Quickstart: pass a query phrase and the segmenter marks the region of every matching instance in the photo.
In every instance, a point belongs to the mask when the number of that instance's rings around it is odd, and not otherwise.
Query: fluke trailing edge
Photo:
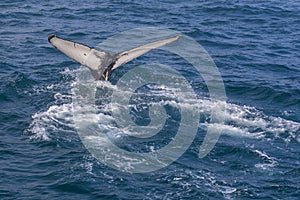
[[[168,38],[150,43],[134,48],[130,50],[123,51],[112,55],[107,52],[95,49],[80,43],[69,41],[56,36],[53,34],[48,37],[48,41],[55,47],[68,56],[91,70],[93,77],[97,80],[108,80],[113,70],[126,63],[152,50],[172,42],[180,38],[180,35],[178,35]]]

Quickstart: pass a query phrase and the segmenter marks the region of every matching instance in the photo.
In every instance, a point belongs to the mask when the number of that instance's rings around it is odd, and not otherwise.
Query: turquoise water
[[[293,1],[205,1],[166,1],[162,2],[138,1],[89,1],[81,2],[61,1],[45,3],[38,1],[16,1],[12,3],[5,0],[0,2],[0,36],[0,83],[0,123],[1,127],[0,154],[0,199],[202,199],[299,199],[300,151],[300,84],[300,39],[300,4]],[[187,151],[176,161],[167,167],[150,173],[142,174],[133,174],[116,170],[105,165],[92,156],[82,143],[73,125],[72,100],[71,90],[77,76],[83,71],[83,67],[66,57],[50,45],[47,40],[48,35],[53,33],[66,38],[93,46],[122,31],[150,26],[168,28],[182,33],[194,39],[205,48],[214,60],[223,78],[227,96],[227,106],[226,123],[222,127],[223,133],[214,149],[203,159],[198,158],[199,147],[206,133],[205,118],[201,123],[194,141]],[[169,63],[187,78],[198,95],[198,106],[204,117],[208,117],[211,102],[207,97],[206,85],[190,66],[175,56],[164,54],[159,50],[150,53],[127,64],[112,76],[112,84],[124,73],[135,65],[147,63],[154,60],[159,63]],[[180,118],[179,111],[168,107],[173,116],[165,128],[165,135],[149,141],[118,139],[115,143],[132,151],[149,151],[153,148],[159,148],[172,139]],[[141,115],[134,113],[138,124],[148,124],[147,109],[143,109]]]

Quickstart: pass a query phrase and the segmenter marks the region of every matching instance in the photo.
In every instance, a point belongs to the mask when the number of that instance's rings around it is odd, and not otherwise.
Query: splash
[[[269,141],[277,139],[281,139],[286,143],[293,141],[300,142],[299,132],[300,130],[300,123],[279,117],[268,116],[261,111],[254,107],[236,105],[238,104],[227,103],[226,107],[225,124],[218,124],[210,123],[210,116],[211,110],[219,103],[210,100],[209,98],[193,99],[182,102],[177,102],[174,93],[175,88],[166,87],[165,85],[149,85],[149,89],[153,91],[151,95],[144,93],[145,96],[149,96],[149,100],[153,99],[153,95],[160,100],[155,102],[149,102],[147,106],[151,106],[155,105],[162,106],[170,106],[176,108],[181,108],[196,109],[205,117],[200,124],[199,129],[203,130],[207,130],[208,126],[212,126],[215,129],[220,129],[222,134],[234,137],[243,137],[257,139],[264,139]],[[71,132],[75,133],[72,117],[73,116],[72,103],[61,103],[63,99],[69,99],[72,93],[66,94],[57,93],[53,95],[56,100],[53,105],[49,106],[47,110],[38,112],[32,115],[32,122],[26,131],[30,135],[30,139],[35,140],[50,140],[55,133],[60,132]],[[119,140],[124,135],[132,134],[137,136],[143,133],[128,133],[128,129],[124,128],[119,128],[114,125],[114,118],[112,116],[98,112],[95,122],[103,131],[108,131],[112,139]],[[130,105],[132,109],[137,111],[144,106],[141,97],[137,95],[135,104]],[[119,90],[116,86],[109,83],[102,83],[95,83],[104,86],[114,90]],[[106,112],[110,109],[115,109],[123,105],[112,106],[109,102],[106,106],[102,107]],[[36,92],[40,92],[45,89],[52,89],[58,86],[54,85],[49,85],[48,87],[36,88]],[[83,68],[71,71],[74,74],[80,74],[88,72]],[[154,126],[149,128],[158,129]],[[71,85],[77,82],[70,82]],[[56,101],[60,103],[55,104]],[[98,137],[99,141],[102,139]],[[67,73],[70,73],[69,69]]]

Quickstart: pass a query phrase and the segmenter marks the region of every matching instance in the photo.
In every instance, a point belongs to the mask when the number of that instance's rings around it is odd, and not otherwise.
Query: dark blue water
[[[0,153],[0,199],[247,199],[300,199],[300,193],[300,134],[300,38],[300,4],[296,1],[189,1],[167,1],[161,2],[139,1],[55,1],[47,2],[29,0],[12,2],[4,0],[0,4],[0,67],[0,124],[1,128]],[[211,153],[203,159],[198,158],[199,147],[205,134],[205,127],[199,127],[198,133],[192,145],[180,158],[168,167],[147,174],[131,174],[113,169],[101,163],[90,154],[83,145],[72,123],[72,106],[71,89],[81,66],[59,52],[48,43],[47,38],[51,33],[92,46],[122,31],[151,26],[169,28],[180,32],[194,39],[205,48],[214,60],[224,80],[228,103],[227,108],[226,123],[222,128],[224,133]],[[190,70],[184,72],[193,86],[205,94],[205,83]],[[159,63],[171,58],[155,52],[133,62],[142,63],[152,59]],[[174,59],[174,67],[181,70],[186,68]],[[209,106],[210,102],[199,94],[199,99]],[[117,74],[127,70],[126,65]],[[122,146],[122,140],[117,143]],[[128,68],[133,64],[128,63]]]

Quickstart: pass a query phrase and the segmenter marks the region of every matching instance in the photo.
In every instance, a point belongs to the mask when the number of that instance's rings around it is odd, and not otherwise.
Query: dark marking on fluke
[[[50,36],[49,34],[48,40],[50,44],[52,42],[50,42],[52,38],[56,37],[56,35],[55,34],[51,34]]]

